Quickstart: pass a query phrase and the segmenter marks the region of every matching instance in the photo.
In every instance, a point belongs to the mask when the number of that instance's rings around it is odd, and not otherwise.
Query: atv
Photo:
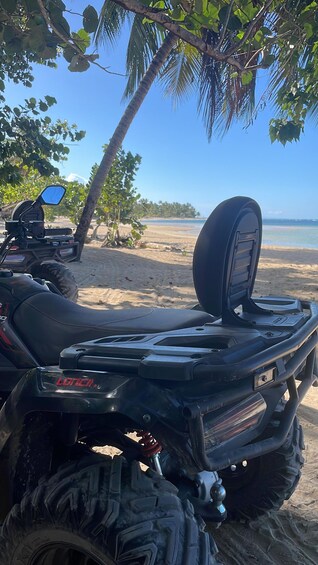
[[[252,198],[235,197],[220,204],[208,218],[198,238],[193,257],[194,283],[201,309],[192,310],[139,308],[107,311],[91,310],[66,300],[29,277],[4,270],[0,273],[0,299],[5,312],[0,327],[1,374],[0,447],[0,508],[3,522],[0,550],[0,565],[215,565],[217,548],[211,536],[205,531],[204,522],[218,526],[225,520],[251,520],[278,508],[294,493],[303,466],[303,434],[295,412],[306,392],[317,381],[315,350],[317,343],[318,305],[287,296],[255,298],[252,294],[260,252],[262,226],[260,208]],[[122,453],[112,458],[95,448],[116,447]],[[41,195],[42,201],[54,200],[49,188]]]
[[[34,201],[28,200],[19,203],[15,206],[9,205],[1,209],[1,215],[6,219],[5,223],[6,237],[3,244],[6,249],[6,254],[2,262],[3,266],[17,273],[29,273],[35,278],[43,279],[52,283],[59,292],[67,298],[76,302],[78,297],[78,287],[73,274],[65,263],[78,260],[79,254],[79,247],[73,236],[71,228],[44,228],[44,217],[43,202],[39,198]],[[9,220],[7,215],[12,211],[11,217]],[[6,247],[9,240],[11,245]]]

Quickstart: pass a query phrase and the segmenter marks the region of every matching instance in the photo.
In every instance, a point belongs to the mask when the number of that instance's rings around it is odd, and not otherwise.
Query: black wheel
[[[55,262],[50,262],[44,263],[34,266],[31,273],[33,277],[41,278],[51,282],[61,293],[65,297],[71,301],[76,302],[78,298],[78,287],[74,276],[70,269],[61,263]]]
[[[25,496],[20,505],[14,507],[4,522],[0,544],[0,564],[8,565],[214,565],[216,561],[213,555],[216,547],[195,516],[190,502],[183,503],[177,496],[175,487],[155,473],[144,473],[137,462],[128,465],[122,457],[97,459],[93,454],[76,463],[66,465],[48,480],[43,479],[32,493]]]
[[[251,520],[268,513],[272,510],[278,510],[286,500],[288,500],[295,490],[299,481],[304,460],[301,453],[304,448],[302,428],[296,416],[292,426],[284,444],[277,450],[249,461],[243,461],[237,465],[229,467],[218,472],[226,491],[226,497],[224,503],[227,510],[229,520]],[[278,425],[283,404],[280,404],[277,409],[267,431]]]

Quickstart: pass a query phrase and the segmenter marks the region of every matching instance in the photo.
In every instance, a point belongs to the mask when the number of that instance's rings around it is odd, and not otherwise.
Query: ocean
[[[263,231],[262,244],[266,245],[288,247],[303,248],[318,249],[318,220],[281,220],[263,219]],[[198,235],[204,223],[204,219],[144,219],[143,222],[147,225],[162,225],[178,227],[180,230],[184,230],[194,235]]]

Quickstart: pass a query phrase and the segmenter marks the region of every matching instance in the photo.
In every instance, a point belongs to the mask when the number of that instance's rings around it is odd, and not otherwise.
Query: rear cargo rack
[[[299,404],[307,391],[317,378],[315,349],[317,344],[318,309],[316,304],[289,300],[289,309],[285,299],[262,298],[262,306],[271,309],[272,324],[262,325],[262,313],[259,318],[260,323],[250,327],[225,325],[219,320],[205,326],[155,334],[144,334],[109,337],[78,344],[64,350],[59,360],[65,375],[85,375],[86,379],[92,374],[103,390],[111,378],[122,378],[124,383],[140,381],[135,386],[144,390],[146,405],[143,409],[135,405],[132,396],[130,410],[132,419],[140,420],[139,409],[152,413],[164,423],[169,412],[173,422],[179,421],[179,429],[187,429],[191,450],[184,463],[189,468],[212,470],[221,469],[245,459],[250,459],[278,448],[285,440]],[[288,390],[289,396],[280,425],[270,437],[256,441],[280,398]],[[245,432],[235,434],[235,425],[240,426],[233,418],[233,429],[224,432],[226,440],[222,441],[224,410],[228,420],[234,405],[240,414],[249,414],[252,419]],[[157,426],[156,433],[169,450],[184,440],[182,434],[172,427],[172,422],[162,436]],[[169,389],[175,400],[170,404]],[[176,402],[179,407],[178,418],[175,411]],[[276,322],[281,319],[281,328]],[[188,453],[185,444],[183,452]]]
[[[256,319],[252,327],[236,327],[223,325],[220,320],[204,326],[153,334],[123,335],[103,338],[74,345],[64,350],[60,358],[60,368],[65,369],[80,369],[134,374],[146,379],[169,381],[186,381],[207,377],[215,382],[236,381],[251,373],[261,370],[268,366],[275,367],[276,380],[285,371],[283,363],[276,366],[279,360],[291,355],[301,348],[316,331],[318,324],[318,309],[316,304],[307,302],[290,301],[290,310],[285,303],[277,305],[277,298],[262,298],[262,307],[269,307],[272,311],[263,323],[262,315],[249,315]]]

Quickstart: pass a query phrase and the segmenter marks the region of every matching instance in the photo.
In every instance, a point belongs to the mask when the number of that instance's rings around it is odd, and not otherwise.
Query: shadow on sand
[[[248,564],[269,565],[316,565],[318,561],[318,525],[316,520],[308,520],[297,512],[284,509],[276,513],[272,513],[267,517],[263,517],[247,525],[239,523],[222,525],[217,531],[209,529],[219,547],[219,559],[226,565],[244,565]]]

